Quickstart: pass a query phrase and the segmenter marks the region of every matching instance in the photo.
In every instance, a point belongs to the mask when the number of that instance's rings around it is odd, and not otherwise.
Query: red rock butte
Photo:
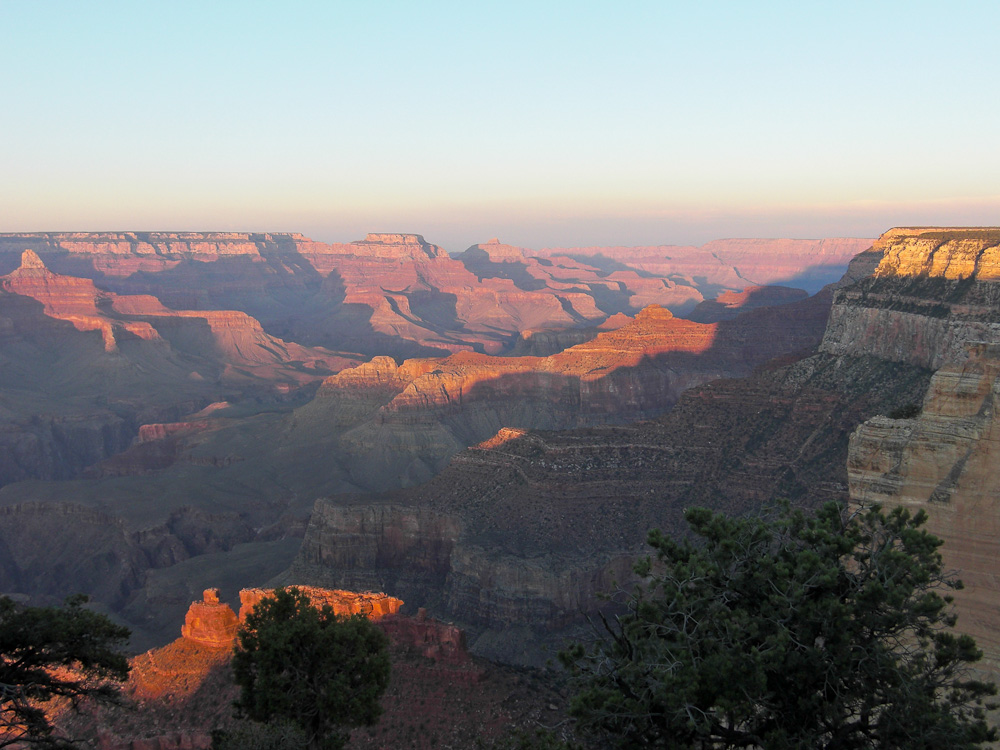
[[[204,590],[203,600],[192,603],[186,615],[184,624],[181,631],[184,638],[209,647],[232,648],[238,624],[238,618],[230,606],[219,601],[219,591],[216,587]]]
[[[218,588],[205,589],[202,601],[191,602],[182,630],[182,638],[212,648],[232,648],[239,625],[262,599],[273,594],[275,589],[248,588],[240,591],[241,606],[239,618],[228,604],[221,602]],[[378,620],[388,615],[396,614],[403,604],[402,600],[381,593],[365,592],[360,593],[341,590],[332,590],[307,586],[294,587],[307,596],[315,607],[329,606],[338,616],[351,616],[359,613],[373,620]]]

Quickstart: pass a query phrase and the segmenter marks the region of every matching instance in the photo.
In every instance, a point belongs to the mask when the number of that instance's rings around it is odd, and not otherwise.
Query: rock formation
[[[358,614],[362,614],[369,619],[375,621],[398,612],[403,604],[402,600],[380,593],[366,592],[360,593],[342,590],[332,590],[308,586],[296,586],[300,592],[307,596],[315,607],[320,608],[328,605],[336,615],[345,617]],[[240,590],[241,605],[239,619],[241,623],[261,600],[273,593],[273,589],[252,588]]]
[[[852,435],[848,464],[852,502],[864,505],[879,503],[888,507],[900,505],[929,512],[928,530],[946,541],[942,550],[948,568],[954,570],[966,586],[956,594],[960,630],[974,636],[986,655],[987,665],[994,675],[1000,674],[1000,617],[997,612],[998,588],[996,573],[1000,558],[1000,484],[996,469],[997,456],[1000,451],[1000,407],[996,401],[1000,388],[1000,348],[994,345],[971,345],[966,361],[947,365],[936,371],[919,410],[913,409],[897,418],[878,416],[867,421]]]
[[[203,596],[203,601],[192,603],[185,618],[185,622],[181,632],[183,638],[210,647],[232,649],[238,624],[237,616],[229,605],[219,602],[219,589],[206,589]]]
[[[837,292],[821,350],[833,354],[870,355],[891,361],[900,361],[935,370],[948,363],[961,361],[967,357],[967,344],[980,341],[1000,344],[1000,286],[994,281],[995,263],[1000,236],[997,230],[967,229],[895,229],[882,236],[873,248],[883,255],[873,275]]]
[[[650,422],[555,432],[502,429],[492,438],[457,455],[441,473],[423,485],[364,500],[336,497],[318,501],[293,571],[305,581],[385,587],[471,627],[475,652],[507,660],[532,660],[530,640],[555,642],[586,612],[599,606],[598,594],[626,580],[630,566],[651,526],[683,534],[682,509],[696,503],[731,512],[746,512],[784,497],[806,506],[848,498],[848,437],[858,424],[876,414],[891,412],[923,398],[930,375],[928,368],[867,353],[862,341],[853,353],[824,352],[778,358],[746,378],[718,380],[686,389],[671,412]],[[885,247],[861,255],[845,277],[845,289],[834,294],[847,318],[852,284],[870,277]],[[803,302],[741,314],[733,323],[760,315],[777,316]],[[569,351],[601,348],[605,336],[629,333],[628,326]],[[406,544],[398,543],[395,528],[411,529]],[[627,359],[623,346],[607,345]],[[655,339],[663,343],[670,338],[661,331]],[[363,549],[378,550],[377,554],[357,555]]]
[[[91,279],[103,290],[125,295],[153,295],[170,309],[237,310],[259,320],[268,334],[303,344],[394,357],[473,350],[497,353],[513,345],[521,331],[591,327],[618,313],[633,314],[653,303],[680,314],[721,290],[741,290],[750,285],[805,278],[816,292],[818,277],[838,276],[852,255],[868,246],[867,240],[731,240],[702,248],[575,248],[534,252],[493,241],[471,247],[454,258],[416,234],[371,234],[358,242],[323,244],[297,234],[108,232],[0,234],[0,273],[15,266],[13,258],[28,247],[58,273]]]
[[[67,725],[76,736],[86,737],[105,750],[208,750],[211,746],[211,730],[230,727],[233,722],[232,701],[239,695],[231,676],[230,664],[238,621],[231,607],[219,601],[219,589],[209,589],[188,610],[181,637],[169,645],[151,650],[132,658],[129,678],[123,690],[133,706],[111,707],[87,706],[82,717],[63,713],[58,720]],[[474,662],[466,650],[464,633],[457,627],[431,619],[422,609],[415,618],[396,614],[403,602],[383,594],[326,590],[314,587],[299,587],[316,606],[329,605],[340,615],[365,614],[390,636],[393,684],[398,686],[402,678],[416,683],[420,692],[400,696],[398,688],[391,690],[384,701],[391,714],[405,708],[411,711],[442,685],[454,685],[459,689],[480,692],[480,702],[491,703],[490,684],[480,686],[487,672]],[[269,590],[247,589],[240,592],[242,619]],[[459,724],[469,720],[456,715],[451,719]]]
[[[5,399],[0,412],[0,446],[6,448],[0,461],[0,485],[25,479],[70,478],[87,467],[125,450],[145,422],[162,422],[192,411],[223,396],[279,399],[357,361],[319,349],[309,349],[265,334],[257,321],[238,311],[172,311],[150,296],[122,296],[101,290],[91,280],[51,273],[34,251],[24,250],[19,266],[0,280],[0,390],[17,398]]]
[[[1000,664],[1000,626],[992,615],[996,594],[993,571],[1000,551],[991,541],[996,535],[996,504],[1000,489],[993,470],[995,399],[1000,380],[1000,229],[899,228],[882,235],[875,247],[883,253],[872,277],[838,292],[822,348],[833,353],[865,351],[893,361],[912,362],[936,369],[925,397],[894,413],[880,415],[865,422],[852,437],[848,464],[852,501],[925,508],[930,515],[930,530],[945,539],[944,556],[966,582],[967,590],[960,593],[960,621],[979,638],[996,666]]]

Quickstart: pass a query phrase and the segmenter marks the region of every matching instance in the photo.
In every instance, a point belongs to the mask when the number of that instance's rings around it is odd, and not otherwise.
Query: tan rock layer
[[[848,472],[851,500],[860,505],[879,503],[888,507],[900,505],[929,512],[928,530],[946,541],[942,549],[947,568],[954,570],[966,588],[956,593],[960,631],[972,634],[984,650],[994,675],[1000,674],[1000,617],[997,610],[1000,593],[997,573],[1000,568],[1000,478],[996,470],[1000,448],[1000,352],[992,347],[976,347],[965,363],[945,366],[935,373],[918,417],[909,419],[872,418],[852,434],[848,457]]]

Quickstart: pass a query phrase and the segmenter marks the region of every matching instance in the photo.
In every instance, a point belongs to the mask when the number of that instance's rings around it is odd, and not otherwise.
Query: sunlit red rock
[[[181,632],[184,638],[206,646],[224,648],[231,648],[235,637],[238,621],[236,614],[229,605],[219,602],[219,589],[206,589],[202,602],[193,602],[189,609]]]
[[[298,590],[309,598],[313,606],[318,607],[329,606],[337,616],[348,616],[361,614],[374,621],[398,612],[404,601],[382,593],[333,590],[310,586],[295,586]],[[260,601],[273,593],[273,589],[250,588],[239,591],[241,604],[239,618],[241,623]]]

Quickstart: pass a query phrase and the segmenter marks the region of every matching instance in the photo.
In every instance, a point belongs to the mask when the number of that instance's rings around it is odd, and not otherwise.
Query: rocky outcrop
[[[312,605],[317,608],[330,607],[335,615],[346,617],[360,614],[374,621],[398,612],[403,603],[400,599],[381,593],[365,592],[361,593],[343,590],[332,590],[309,586],[294,586],[303,594],[309,598]],[[240,622],[244,621],[262,599],[273,594],[273,589],[252,588],[240,590],[241,607],[239,616]]]
[[[880,237],[873,249],[883,255],[872,276],[836,292],[821,351],[836,355],[870,355],[936,370],[946,364],[965,360],[967,343],[974,342],[1000,343],[1000,286],[994,282],[995,258],[1000,252],[1000,232],[992,229],[894,229]]]
[[[394,644],[404,646],[418,650],[426,659],[454,666],[471,666],[472,661],[467,649],[465,632],[456,626],[440,622],[427,616],[426,609],[420,608],[414,617],[388,616],[379,620],[378,624],[387,634]],[[474,682],[483,676],[482,670],[473,670],[470,675]]]
[[[420,610],[415,617],[388,615],[375,622],[390,638],[391,680],[380,701],[384,713],[375,727],[355,732],[347,747],[396,747],[411,743],[414,735],[427,743],[461,747],[508,735],[513,728],[533,728],[540,723],[554,724],[561,720],[566,697],[532,674],[474,661],[467,652],[463,630],[435,620]],[[164,647],[153,649],[132,659],[130,676],[125,688],[127,706],[82,706],[81,714],[65,712],[56,719],[68,735],[105,750],[209,750],[212,730],[230,728],[235,723],[231,704],[238,696],[230,665],[232,648],[218,648],[183,637]]]
[[[229,604],[219,602],[219,589],[205,589],[202,602],[193,602],[187,612],[181,632],[183,638],[208,647],[232,649],[239,621]]]
[[[851,500],[860,505],[878,503],[888,507],[903,505],[916,512],[920,508],[929,513],[928,530],[946,541],[942,549],[947,568],[956,571],[966,588],[956,593],[960,630],[972,634],[986,654],[989,669],[1000,674],[1000,620],[995,609],[1000,588],[995,577],[1000,556],[1000,479],[995,471],[1000,450],[1000,346],[974,344],[963,362],[944,366],[935,373],[922,404],[893,418],[881,415],[868,420],[852,435],[848,460]]]

